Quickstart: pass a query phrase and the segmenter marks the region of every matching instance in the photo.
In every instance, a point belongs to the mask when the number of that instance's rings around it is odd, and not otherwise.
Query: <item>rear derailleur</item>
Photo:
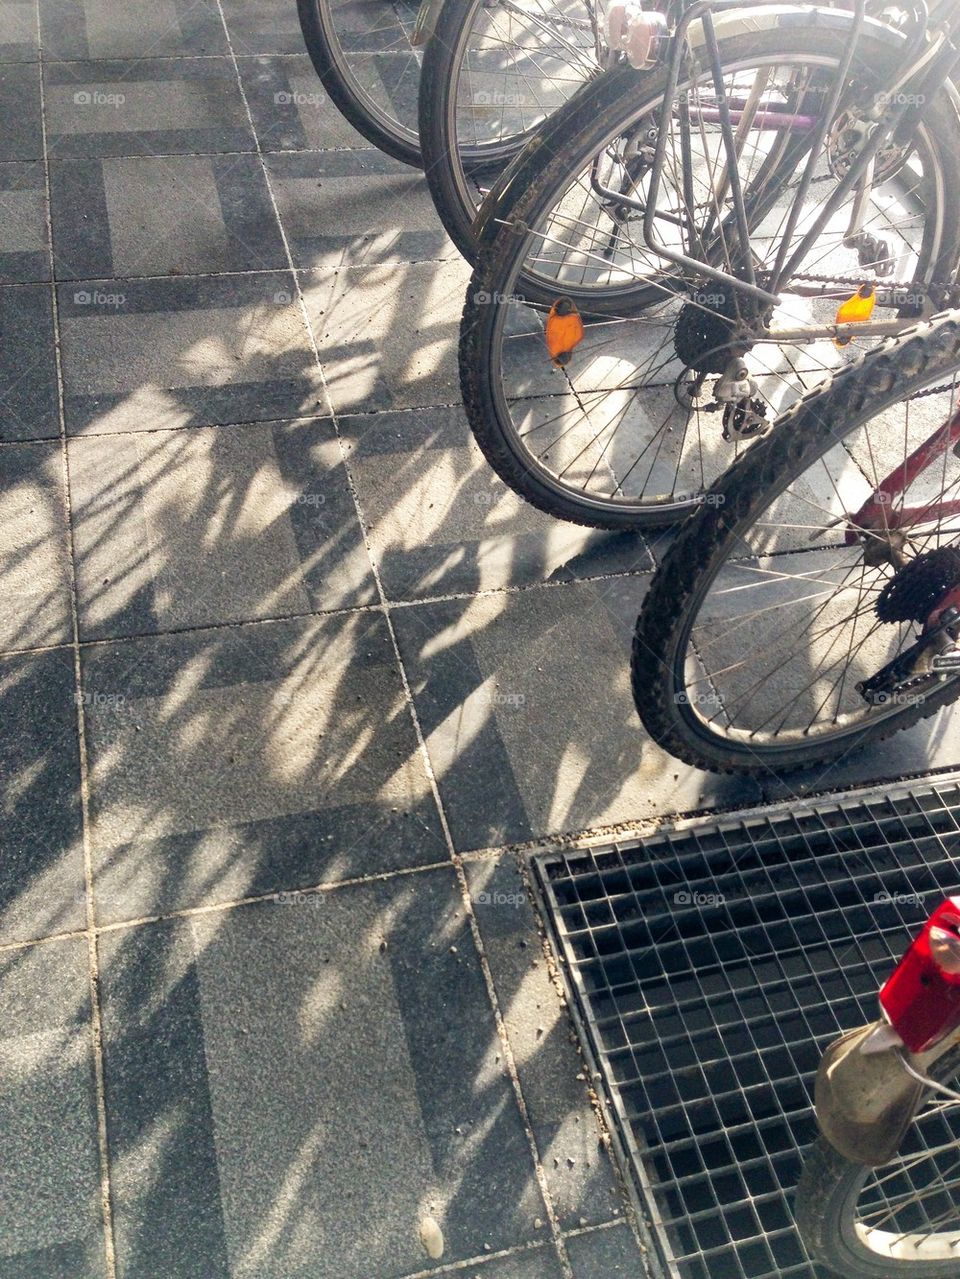
[[[728,365],[714,387],[714,399],[722,408],[723,437],[724,441],[751,439],[763,433],[767,426],[767,406],[757,393],[757,382],[750,376],[748,367],[742,357],[735,357]]]
[[[878,706],[910,696],[913,690],[939,682],[960,670],[960,553],[954,547],[945,547],[921,554],[901,567],[879,594],[874,608],[881,623],[915,621],[923,625],[918,639],[872,676],[855,686],[868,705]]]
[[[747,365],[741,356],[731,359],[713,386],[713,401],[701,406],[701,412],[722,412],[722,436],[726,442],[753,439],[762,434],[768,426],[766,403],[759,397],[756,381],[751,377]],[[675,395],[681,405],[689,409],[700,394],[706,375],[687,369],[679,378],[675,388]]]

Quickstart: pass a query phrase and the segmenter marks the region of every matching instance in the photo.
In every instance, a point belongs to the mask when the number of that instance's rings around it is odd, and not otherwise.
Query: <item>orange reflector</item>
[[[836,324],[860,323],[868,321],[872,316],[876,303],[876,290],[874,285],[864,284],[854,295],[843,302],[838,309],[836,316]],[[842,347],[848,344],[852,340],[851,336],[835,338],[836,346]]]
[[[560,297],[551,307],[546,320],[545,331],[546,344],[553,363],[560,368],[567,365],[575,348],[584,337],[584,325],[574,303],[569,297]]]

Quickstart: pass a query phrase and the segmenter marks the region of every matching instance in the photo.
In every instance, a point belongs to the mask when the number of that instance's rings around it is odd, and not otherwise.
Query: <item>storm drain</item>
[[[677,1279],[814,1279],[793,1223],[792,1200],[805,1149],[815,1136],[810,1090],[822,1050],[839,1033],[877,1017],[877,990],[935,902],[960,891],[960,785],[954,777],[934,785],[822,800],[787,811],[685,824],[642,841],[540,854],[533,863],[585,1049],[607,1092],[608,1117],[630,1186],[666,1273]]]

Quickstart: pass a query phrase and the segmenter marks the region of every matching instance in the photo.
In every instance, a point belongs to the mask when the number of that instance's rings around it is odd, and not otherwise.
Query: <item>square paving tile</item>
[[[0,775],[3,779],[4,806],[0,837],[0,943],[28,940],[83,928],[86,921],[81,821],[77,713],[73,656],[68,650],[0,658]]]
[[[340,422],[350,468],[359,496],[371,546],[387,597],[398,600],[523,585],[542,580],[565,580],[628,571],[650,571],[654,563],[641,535],[596,533],[553,519],[535,510],[499,480],[473,440],[462,407],[450,407],[343,417]]]
[[[234,51],[238,56],[254,54],[302,54],[304,50],[304,39],[298,19],[296,5],[292,5],[285,0],[223,0],[223,11]]]
[[[330,274],[302,272],[300,278],[334,408],[339,412],[445,405],[460,403],[457,345],[461,312],[470,270],[465,262],[459,259],[443,262],[415,263],[346,268]]]
[[[631,634],[645,588],[645,578],[627,577],[395,609],[394,623],[434,769],[457,846],[461,851],[619,822],[637,822],[660,814],[758,802],[759,788],[750,781],[706,774],[672,760],[643,733],[628,684]]]
[[[445,1233],[444,1263],[534,1239],[534,1219],[544,1216],[530,1153],[500,1053],[491,1009],[451,871],[333,891],[317,901],[266,903],[171,926],[153,925],[105,938],[102,947],[106,1084],[120,1276],[255,1276],[259,1279],[385,1279],[430,1267],[418,1236],[422,1217],[431,1214]]]
[[[634,1279],[645,1272],[646,1262],[634,1237],[626,1225],[619,1225],[566,1239],[566,1246],[569,1258],[576,1279],[596,1279],[601,1276],[605,1279]]]
[[[173,56],[227,53],[228,45],[215,0],[126,0],[122,5],[110,0],[39,0],[45,58],[60,60],[147,59]]]
[[[39,54],[37,7],[35,0],[0,0],[0,62],[28,62],[37,61]]]
[[[562,1229],[605,1222],[620,1213],[621,1195],[584,1083],[576,1079],[583,1065],[571,1042],[572,1024],[559,999],[545,962],[531,894],[512,856],[467,864],[470,894],[499,1003],[519,1073],[520,1082],[551,1197]]]
[[[440,224],[423,177],[401,163],[373,149],[273,154],[268,159],[271,182],[296,266],[333,268],[345,265],[432,260],[456,256],[456,250]]]
[[[259,158],[253,154],[227,155],[114,158],[51,162],[51,203],[57,228],[56,269],[59,279],[251,271],[284,268],[288,261]]]
[[[294,56],[278,56],[240,57],[239,62],[241,78],[259,141],[264,151],[353,148],[369,149],[370,143],[350,125],[328,97],[307,54]]]
[[[43,159],[43,138],[41,110],[40,70],[37,63],[5,63],[0,60],[0,119],[4,122],[0,133],[0,162]]]
[[[289,272],[233,276],[99,281],[59,286],[59,300],[67,432],[112,433],[209,424],[278,419],[324,411],[325,404],[316,360]]]
[[[0,441],[52,438],[59,435],[59,416],[51,291],[48,285],[37,284],[0,288],[0,329],[3,358],[0,362]]]
[[[0,451],[0,596],[5,604],[0,613],[0,650],[22,649],[69,642],[71,638],[69,553],[62,458],[59,443],[42,444],[5,444]]]
[[[81,635],[86,638],[141,633],[296,614],[377,602],[375,584],[333,428],[328,420],[214,430],[157,432],[72,439],[69,452]]]
[[[228,58],[150,59],[133,63],[119,61],[47,63],[44,70],[49,154],[53,157],[94,157],[172,153],[216,153],[254,150],[255,145],[232,61]]]
[[[99,918],[122,918],[446,860],[446,850],[385,623],[380,613],[353,614],[131,640],[83,650],[83,678],[92,766],[91,801]]]
[[[47,211],[43,163],[0,163],[0,284],[49,280],[50,266],[48,248]]]
[[[15,1279],[99,1279],[105,1272],[96,1113],[91,1048],[87,949],[84,941],[48,943],[4,954],[0,963],[0,1009],[4,1030],[0,1043],[0,1125],[4,1134],[5,1155],[0,1165],[0,1273]]]

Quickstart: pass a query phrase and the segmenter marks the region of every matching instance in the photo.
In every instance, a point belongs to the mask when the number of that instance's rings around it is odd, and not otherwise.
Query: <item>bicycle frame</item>
[[[922,7],[920,24],[907,44],[905,64],[869,139],[791,253],[791,243],[828,131],[842,108],[843,96],[859,37],[866,21],[866,0],[851,0],[852,14],[846,25],[841,65],[820,118],[786,113],[771,122],[771,112],[759,109],[762,93],[751,93],[745,101],[730,102],[725,94],[714,15],[775,9],[774,0],[700,0],[688,5],[681,0],[667,9],[674,24],[668,56],[668,78],[645,202],[595,184],[601,195],[643,214],[643,239],[652,253],[688,274],[727,285],[736,293],[772,308],[780,304],[779,292],[850,192],[868,190],[877,158],[884,144],[908,142],[921,115],[917,104],[949,82],[960,56],[952,37],[958,17],[954,0],[942,0],[929,16]],[[722,181],[733,207],[731,218],[745,276],[733,275],[701,257],[667,246],[657,235],[658,203],[665,168],[669,126],[675,108],[697,119],[684,94],[677,94],[680,77],[691,50],[691,26],[699,21],[704,39],[695,47],[704,48],[718,104],[708,109],[709,121],[719,123],[726,160]],[[789,212],[774,268],[758,282],[750,246],[749,217],[737,168],[744,140],[750,131],[771,128],[801,136],[808,158]],[[799,341],[853,335],[832,325],[770,332],[757,340]],[[899,334],[910,321],[870,321],[856,325],[855,332],[863,337]],[[681,131],[681,163],[684,192],[692,191],[694,181],[687,129]],[[690,229],[696,224],[692,207],[686,211]],[[692,229],[687,237],[690,249],[697,247]]]
[[[960,406],[951,418],[921,444],[877,486],[873,494],[852,518],[846,534],[847,545],[857,541],[859,530],[904,528],[923,521],[935,521],[960,515],[960,500],[933,502],[920,506],[894,508],[894,503],[925,470],[952,448],[960,442]]]

